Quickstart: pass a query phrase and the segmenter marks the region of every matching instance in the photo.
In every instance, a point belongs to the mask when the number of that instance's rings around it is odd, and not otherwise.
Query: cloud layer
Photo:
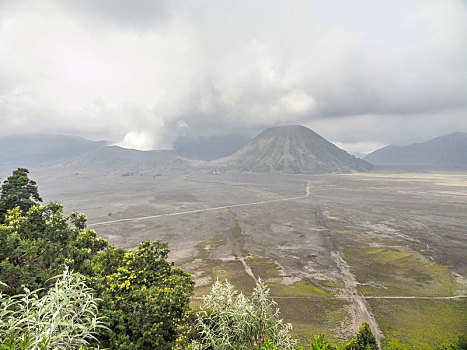
[[[284,124],[303,124],[352,151],[368,151],[389,143],[409,143],[456,131],[467,131],[467,5],[462,1],[393,1],[384,3],[371,1],[218,1],[84,0],[80,1],[64,0],[24,1],[4,0],[0,5],[0,136],[28,132],[50,132],[73,133],[95,139],[110,139],[128,147],[147,149],[170,147],[177,137],[184,134],[199,135],[242,133],[253,135],[265,127]]]

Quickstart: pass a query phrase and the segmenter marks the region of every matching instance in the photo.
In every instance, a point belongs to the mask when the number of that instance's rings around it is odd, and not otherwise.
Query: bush
[[[218,281],[214,283],[210,294],[204,297],[204,304],[198,315],[196,323],[199,338],[191,343],[191,349],[234,350],[250,349],[262,346],[260,341],[268,340],[262,348],[287,350],[295,348],[296,342],[292,337],[290,332],[292,328],[290,324],[284,324],[279,317],[279,310],[275,302],[268,299],[269,290],[260,279],[250,299],[234,290],[233,286],[227,282],[223,284]]]

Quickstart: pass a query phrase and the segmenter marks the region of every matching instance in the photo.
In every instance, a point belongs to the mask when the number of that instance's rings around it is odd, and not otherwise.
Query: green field
[[[467,334],[467,300],[431,300],[397,299],[369,299],[370,305],[388,342],[395,341],[407,346],[411,349],[424,350],[432,349],[441,343],[449,340],[454,341],[459,333]]]

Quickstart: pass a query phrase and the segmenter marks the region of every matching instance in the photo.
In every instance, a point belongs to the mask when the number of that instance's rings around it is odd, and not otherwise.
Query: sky
[[[235,134],[254,136],[267,127],[292,124],[305,125],[350,152],[369,152],[388,144],[410,144],[457,131],[467,132],[467,0],[396,0],[390,1],[348,0],[283,0],[185,0],[0,0],[0,136],[39,132],[79,135],[94,140],[109,140],[125,147],[143,149],[171,148],[178,137]]]

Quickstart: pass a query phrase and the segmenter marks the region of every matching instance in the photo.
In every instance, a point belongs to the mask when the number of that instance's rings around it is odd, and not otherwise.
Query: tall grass
[[[255,348],[267,337],[276,347],[282,350],[295,349],[296,341],[291,337],[291,324],[284,324],[279,316],[279,310],[275,302],[268,299],[269,289],[260,279],[251,297],[247,298],[242,293],[238,293],[228,281],[224,284],[218,281],[214,283],[210,294],[204,297],[204,304],[197,316],[197,329],[199,338],[190,345],[193,350],[207,349],[220,350],[243,350]]]
[[[82,278],[66,268],[62,275],[58,276],[54,285],[40,298],[39,290],[33,291],[26,289],[24,294],[7,297],[0,295],[0,350],[50,349],[63,350],[79,349],[88,346],[88,341],[93,339],[99,328],[104,328],[102,320],[98,315],[97,304],[91,289],[87,287]]]

